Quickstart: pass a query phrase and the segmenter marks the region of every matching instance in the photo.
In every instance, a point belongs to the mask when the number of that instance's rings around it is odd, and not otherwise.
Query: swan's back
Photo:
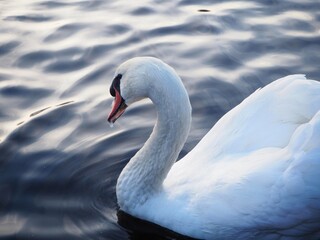
[[[282,148],[288,145],[296,129],[300,126],[309,122],[320,110],[320,83],[316,81],[308,80],[302,75],[291,75],[280,79],[255,92],[222,118],[218,122],[205,137],[202,141],[203,145],[199,145],[201,152],[203,148],[208,149],[206,143],[210,145],[210,148],[215,148],[215,154],[221,153],[226,154],[248,152],[267,147],[277,147]]]
[[[264,232],[269,235],[268,229],[279,229],[275,236],[286,235],[299,238],[300,234],[311,231],[310,239],[314,239],[320,227],[320,82],[308,80],[302,75],[293,75],[278,80],[255,92],[223,117],[218,122],[191,152],[183,159],[175,164],[164,183],[166,195],[159,198],[169,198],[173,209],[175,204],[181,204],[186,211],[198,221],[194,221],[190,216],[190,225],[195,224],[207,233],[197,237],[210,238],[210,231],[216,231],[216,237],[221,230],[221,236],[236,237],[240,230],[256,229],[262,240]],[[250,239],[255,232],[249,230],[245,238]],[[299,239],[308,239],[306,236]],[[235,229],[235,235],[231,234]],[[189,221],[185,220],[184,225]]]

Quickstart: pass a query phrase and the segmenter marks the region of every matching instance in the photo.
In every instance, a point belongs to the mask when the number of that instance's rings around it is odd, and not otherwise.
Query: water
[[[113,128],[109,127],[106,120],[111,107],[112,99],[108,92],[116,66],[131,57],[149,55],[160,58],[175,68],[182,79],[189,93],[193,109],[193,122],[190,135],[181,155],[186,154],[203,136],[222,115],[240,102],[256,89],[282,76],[295,73],[306,73],[309,78],[320,79],[320,2],[312,0],[250,1],[197,1],[187,0],[175,1],[141,0],[131,3],[127,1],[77,0],[39,0],[7,1],[1,0],[0,5],[0,211],[0,239],[141,239],[145,235],[135,232],[129,233],[117,223],[117,207],[115,193],[116,179],[127,162],[144,143],[151,131],[155,120],[155,111],[149,101],[144,101],[129,108]],[[165,238],[165,232],[159,239]]]

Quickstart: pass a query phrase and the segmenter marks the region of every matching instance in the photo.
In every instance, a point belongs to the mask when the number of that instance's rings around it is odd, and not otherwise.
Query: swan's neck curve
[[[121,173],[118,179],[116,192],[119,206],[123,210],[130,213],[137,205],[141,205],[155,194],[161,191],[163,182],[172,166],[176,160],[187,138],[191,123],[191,107],[188,95],[178,75],[173,72],[164,76],[152,76],[153,80],[148,82],[149,86],[149,91],[148,95],[156,107],[157,111],[157,121],[152,133],[147,141],[126,166]]]

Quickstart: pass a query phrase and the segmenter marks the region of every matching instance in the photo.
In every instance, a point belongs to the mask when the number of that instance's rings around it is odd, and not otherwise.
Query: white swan
[[[181,234],[200,239],[312,239],[320,239],[320,83],[313,80],[306,80],[303,75],[293,75],[282,78],[255,92],[220,119],[210,131],[189,154],[179,161],[174,163],[187,138],[191,121],[191,107],[187,93],[179,77],[173,69],[159,59],[148,57],[130,59],[117,69],[110,91],[115,98],[113,107],[108,119],[109,122],[115,122],[130,104],[144,98],[150,98],[157,109],[158,119],[151,135],[145,144],[129,162],[119,176],[116,189],[118,204],[122,210],[136,217],[158,224]]]

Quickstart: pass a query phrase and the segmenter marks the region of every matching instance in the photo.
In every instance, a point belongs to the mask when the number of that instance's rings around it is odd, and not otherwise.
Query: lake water
[[[144,101],[129,108],[123,117],[117,121],[114,128],[110,128],[106,120],[113,100],[108,91],[116,67],[125,60],[137,56],[154,56],[160,58],[176,69],[189,93],[193,109],[193,121],[190,135],[180,156],[187,154],[220,117],[254,91],[278,78],[289,74],[304,73],[310,78],[320,79],[320,1],[309,0],[235,1],[184,0],[176,1],[142,0],[135,1],[85,0],[28,0],[20,1],[0,0],[0,235],[0,239],[69,239],[141,239],[145,235],[130,233],[117,224],[117,206],[115,192],[116,179],[127,162],[144,143],[148,137],[155,121],[155,111],[149,101]]]

